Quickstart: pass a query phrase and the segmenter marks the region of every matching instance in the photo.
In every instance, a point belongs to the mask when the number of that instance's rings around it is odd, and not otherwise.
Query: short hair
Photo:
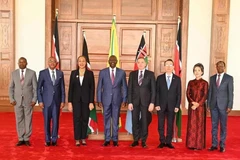
[[[225,62],[223,61],[218,61],[216,64],[216,66],[220,64],[223,64],[225,68]]]
[[[166,63],[167,62],[169,61],[173,63],[174,66],[174,63],[172,59],[166,59],[168,60],[164,61],[164,67]]]
[[[199,67],[203,73],[202,74],[203,76],[204,72],[204,66],[200,63],[196,63],[198,64],[195,64],[193,68],[193,73],[196,67]]]
[[[27,59],[24,57],[20,57],[19,60],[25,60],[27,63]]]

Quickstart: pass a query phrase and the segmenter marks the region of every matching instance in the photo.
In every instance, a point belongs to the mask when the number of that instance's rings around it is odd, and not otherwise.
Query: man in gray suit
[[[22,57],[18,59],[18,62],[19,68],[12,72],[11,77],[9,88],[9,96],[11,105],[13,105],[15,110],[16,124],[18,136],[18,143],[15,145],[18,146],[25,144],[26,146],[30,146],[30,142],[29,141],[32,131],[32,117],[33,107],[35,106],[37,99],[37,91],[36,93],[37,85],[37,80],[35,71],[26,68],[27,64],[27,62],[26,58]]]
[[[232,110],[233,104],[233,77],[225,73],[224,74],[225,64],[223,61],[219,61],[216,65],[217,73],[210,78],[210,83],[208,99],[208,111],[211,111],[212,131],[212,146],[208,149],[211,151],[217,150],[218,148],[218,125],[220,120],[220,144],[219,142],[220,148],[220,152],[225,152],[226,130],[227,132],[227,117],[228,113]]]

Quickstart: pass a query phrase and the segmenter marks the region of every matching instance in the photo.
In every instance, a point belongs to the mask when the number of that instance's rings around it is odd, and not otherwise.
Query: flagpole
[[[172,142],[182,142],[182,139],[179,137],[177,135],[178,130],[176,122],[177,117],[177,113],[175,113],[174,124],[174,128],[173,135],[174,133],[173,137]],[[178,16],[178,19],[177,32],[179,32],[179,25],[181,21],[181,16]],[[181,106],[180,107],[180,108],[178,112],[180,112]]]

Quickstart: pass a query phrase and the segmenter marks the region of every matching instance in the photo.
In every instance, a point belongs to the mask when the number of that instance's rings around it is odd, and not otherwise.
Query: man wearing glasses
[[[157,77],[156,88],[156,94],[155,109],[157,110],[158,118],[158,130],[160,137],[160,143],[158,147],[159,148],[167,147],[171,149],[174,149],[174,147],[171,143],[173,135],[173,125],[174,121],[175,113],[179,111],[181,98],[181,81],[179,77],[174,74],[173,75],[174,64],[172,60],[173,59],[168,59],[164,62],[165,72],[165,73]],[[166,128],[164,126],[165,122],[165,116],[167,120],[167,135],[163,134],[165,133],[164,129]]]

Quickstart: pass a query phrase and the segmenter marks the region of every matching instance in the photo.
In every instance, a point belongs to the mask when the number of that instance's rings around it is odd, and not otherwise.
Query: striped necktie
[[[140,74],[138,82],[139,86],[141,86],[143,80],[143,76],[142,72],[144,71],[140,71]]]

